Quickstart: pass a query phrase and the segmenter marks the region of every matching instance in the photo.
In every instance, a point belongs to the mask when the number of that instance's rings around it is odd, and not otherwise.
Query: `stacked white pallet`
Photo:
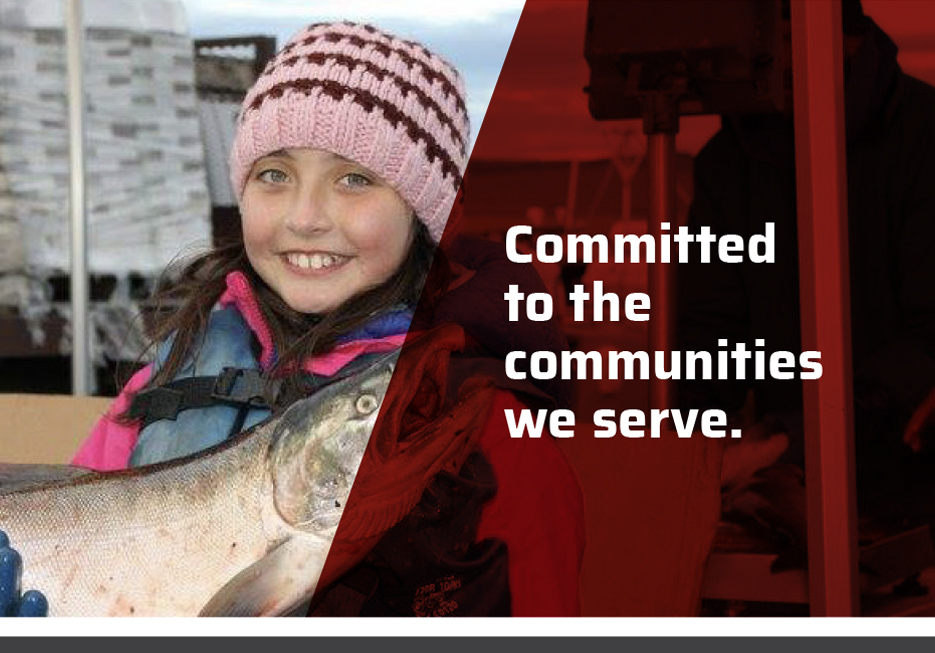
[[[154,274],[181,252],[210,242],[210,209],[195,87],[192,49],[178,1],[170,0],[86,0],[85,57],[86,121],[85,159],[88,218],[89,267],[93,273],[122,275],[130,271]],[[50,7],[64,4],[35,0],[0,0],[0,272],[28,271],[30,275],[70,268],[69,174],[66,53],[63,17]]]

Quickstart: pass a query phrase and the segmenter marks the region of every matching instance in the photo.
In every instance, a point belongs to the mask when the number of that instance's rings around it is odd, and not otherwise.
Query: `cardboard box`
[[[0,434],[0,463],[24,463],[67,464],[98,420],[106,411],[113,400],[110,398],[28,394],[0,394],[0,421],[4,425]]]

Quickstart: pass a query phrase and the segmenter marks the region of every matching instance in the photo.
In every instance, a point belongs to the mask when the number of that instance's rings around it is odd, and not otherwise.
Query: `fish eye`
[[[378,402],[375,396],[369,394],[365,394],[358,397],[356,401],[356,408],[359,414],[368,414],[374,411],[378,406]]]

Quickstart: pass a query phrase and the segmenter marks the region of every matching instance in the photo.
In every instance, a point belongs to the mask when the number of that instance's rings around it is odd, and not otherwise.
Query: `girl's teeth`
[[[288,257],[289,262],[294,265],[301,268],[319,270],[334,265],[338,262],[338,258],[331,255],[323,254],[315,254],[311,255],[299,254],[290,254]]]

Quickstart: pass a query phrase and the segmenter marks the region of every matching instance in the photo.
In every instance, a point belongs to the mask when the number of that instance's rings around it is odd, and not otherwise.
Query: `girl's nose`
[[[329,230],[333,225],[328,204],[318,193],[304,193],[300,199],[296,201],[287,215],[285,221],[286,228],[299,235],[311,235]]]

